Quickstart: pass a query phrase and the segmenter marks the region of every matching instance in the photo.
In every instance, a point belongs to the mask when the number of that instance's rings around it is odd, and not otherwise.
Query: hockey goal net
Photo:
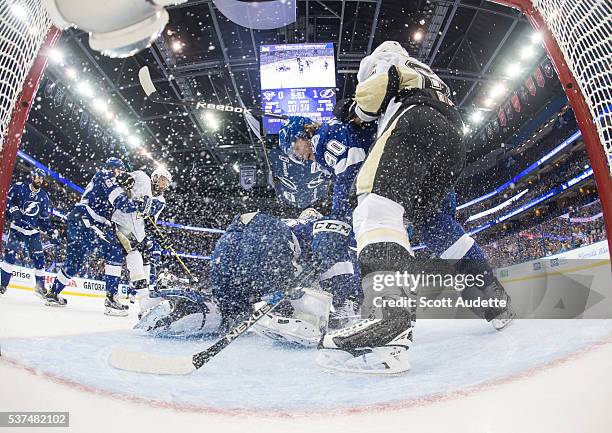
[[[58,37],[59,31],[51,26],[51,22],[40,0],[2,0],[0,4],[0,154],[2,162],[0,168],[0,234],[2,230],[7,192],[10,184],[17,150],[29,111],[46,64],[46,47],[50,47]]]
[[[541,33],[548,54],[555,68],[573,109],[580,127],[591,164],[603,208],[610,254],[612,255],[612,1],[608,0],[490,0],[493,2],[516,8],[523,12],[535,29]]]

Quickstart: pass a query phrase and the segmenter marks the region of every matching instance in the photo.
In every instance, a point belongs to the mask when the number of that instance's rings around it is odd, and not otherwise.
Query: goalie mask
[[[173,4],[183,3],[187,0],[113,0],[85,2],[74,0],[43,0],[43,4],[54,24],[58,27],[63,29],[74,26],[89,33],[89,44],[91,48],[109,57],[128,57],[150,46],[153,41],[159,36],[168,22],[170,16],[164,7]]]

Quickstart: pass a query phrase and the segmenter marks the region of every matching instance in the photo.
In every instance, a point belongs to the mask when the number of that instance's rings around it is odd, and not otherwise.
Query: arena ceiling
[[[61,62],[50,62],[45,77],[63,85],[76,101],[82,97],[82,81],[104,96],[107,106],[123,119],[124,129],[133,136],[126,146],[137,166],[152,165],[153,160],[165,163],[184,179],[197,179],[200,186],[237,183],[235,164],[255,162],[265,173],[264,150],[240,116],[196,111],[148,102],[138,82],[137,73],[141,66],[148,65],[154,82],[163,92],[178,98],[196,98],[236,106],[241,99],[247,107],[260,105],[258,50],[260,44],[334,41],[337,60],[337,97],[353,95],[359,61],[381,42],[391,39],[401,42],[414,57],[430,65],[452,88],[455,100],[468,118],[475,109],[485,107],[488,92],[508,76],[509,59],[516,58],[533,32],[524,18],[517,11],[483,0],[298,0],[297,22],[276,30],[250,30],[226,19],[209,0],[193,0],[170,8],[170,22],[162,36],[147,50],[127,59],[113,59],[102,56],[89,48],[86,34],[73,29],[65,31],[55,49],[61,53]],[[54,165],[61,170],[67,163],[75,171],[90,171],[112,151],[87,140],[77,126],[70,126],[52,104],[46,102],[40,89],[38,103],[28,121],[28,131],[54,145],[65,157],[54,155]],[[534,62],[545,54],[542,47],[534,56]],[[260,176],[260,190],[265,190],[265,176]]]

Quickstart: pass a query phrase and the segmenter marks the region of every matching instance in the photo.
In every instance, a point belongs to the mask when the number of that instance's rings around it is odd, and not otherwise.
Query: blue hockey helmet
[[[44,178],[46,177],[46,173],[43,169],[39,168],[35,168],[31,170],[30,174],[32,178],[36,177],[40,177]]]
[[[279,130],[279,146],[283,152],[293,160],[300,163],[299,157],[297,159],[293,152],[293,148],[296,138],[310,138],[304,127],[307,125],[312,125],[316,123],[315,121],[309,118],[300,116],[290,116],[286,124]]]
[[[118,169],[123,171],[127,170],[123,161],[115,157],[111,157],[106,160],[105,164],[105,168],[109,170]]]

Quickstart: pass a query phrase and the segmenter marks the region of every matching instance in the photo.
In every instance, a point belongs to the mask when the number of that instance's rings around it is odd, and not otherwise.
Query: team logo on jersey
[[[281,176],[277,177],[277,179],[280,183],[288,189],[292,190],[293,191],[297,191],[297,187],[295,183],[296,182],[294,182],[288,178]]]
[[[272,91],[266,91],[262,94],[267,101],[271,101],[274,97],[275,95],[276,97],[276,92]]]
[[[320,92],[320,97],[324,99],[327,99],[333,97],[334,93],[334,89],[330,88],[326,89],[325,89]]]
[[[22,212],[25,216],[32,217],[38,215],[39,211],[39,203],[34,201],[29,201],[31,202],[26,202],[26,203],[22,211]]]
[[[314,189],[321,185],[321,184],[325,182],[325,179],[321,176],[317,178],[309,181],[307,185],[308,188],[310,189]]]

